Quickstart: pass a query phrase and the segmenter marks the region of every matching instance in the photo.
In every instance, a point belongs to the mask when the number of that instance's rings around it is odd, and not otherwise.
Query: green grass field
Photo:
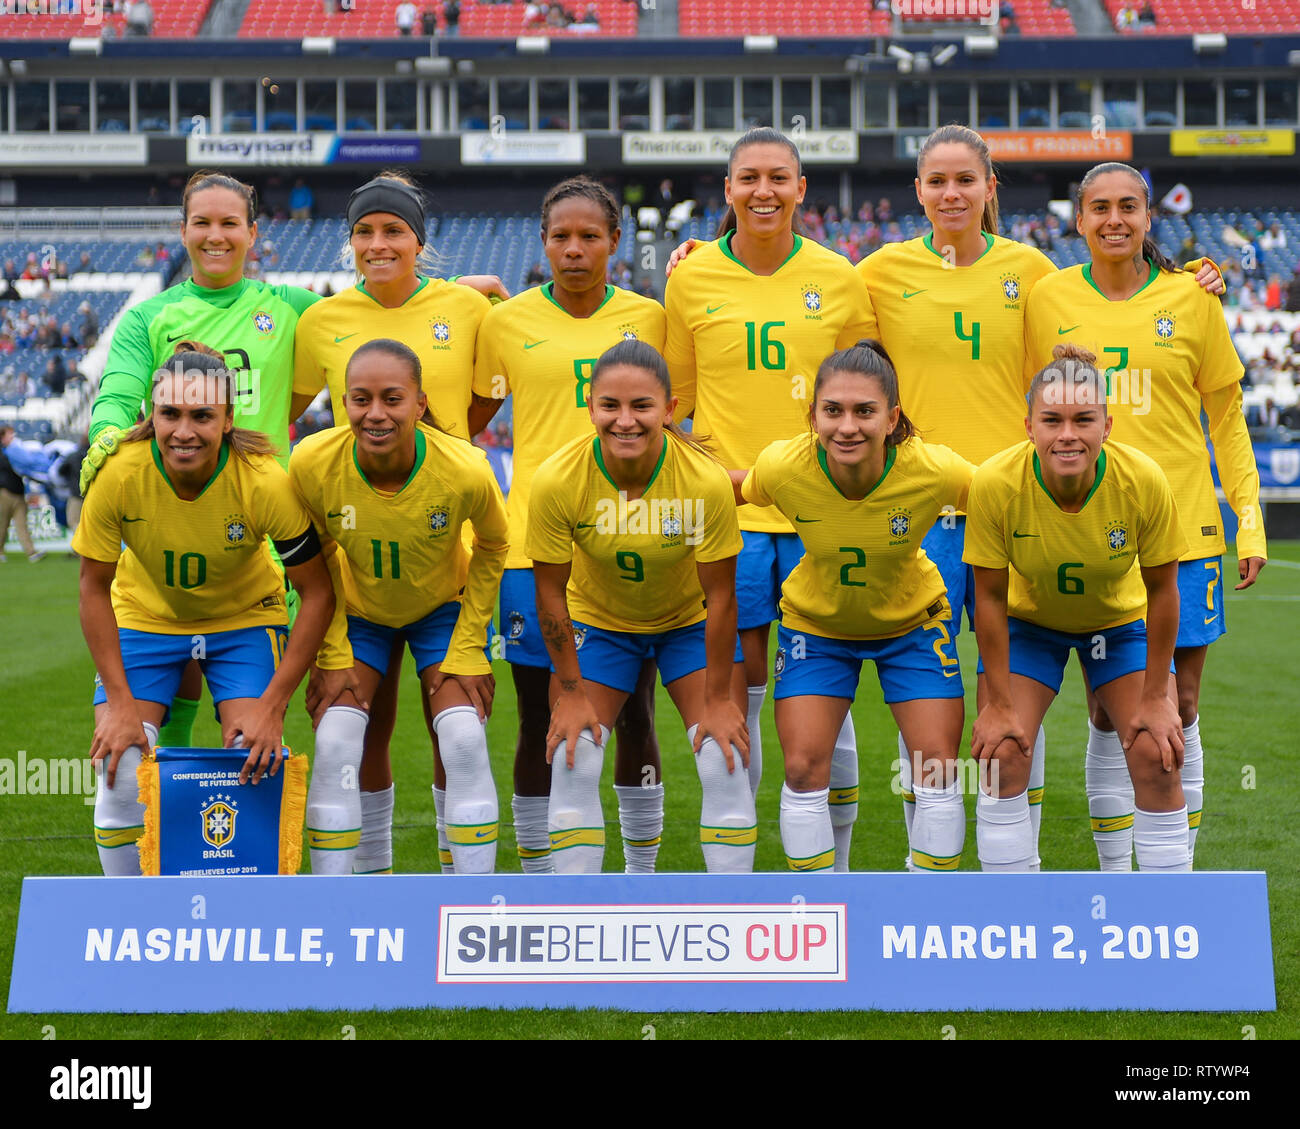
[[[1300,1037],[1300,878],[1290,849],[1300,793],[1294,767],[1298,716],[1295,624],[1300,595],[1300,542],[1272,544],[1273,561],[1252,593],[1227,593],[1230,633],[1211,650],[1201,702],[1207,780],[1204,823],[1197,849],[1197,869],[1268,871],[1278,1009],[1276,1013],[784,1013],[696,1015],[585,1011],[458,1011],[225,1013],[199,1016],[3,1015],[0,1037],[38,1039],[49,1024],[60,1038],[340,1038],[346,1024],[361,1038],[778,1038],[939,1039],[950,1024],[959,1038],[1134,1039],[1239,1039],[1248,1024],[1260,1040]],[[62,758],[85,754],[91,733],[89,698],[93,669],[77,624],[76,562],[52,557],[34,567],[13,553],[0,571],[4,645],[0,658],[0,758]],[[79,796],[0,796],[0,991],[7,997],[22,876],[99,874],[89,809]],[[1084,717],[1079,679],[1072,673],[1047,722],[1048,766],[1041,839],[1043,863],[1049,869],[1097,869],[1083,788]],[[895,730],[870,671],[853,710],[861,749],[861,808],[853,845],[853,869],[898,870],[906,849],[899,799],[894,792]],[[393,750],[396,792],[395,865],[402,872],[437,870],[429,746],[409,662]],[[668,796],[660,870],[702,871],[696,833],[700,790],[678,717],[661,689],[657,712]],[[498,867],[517,873],[509,803],[515,710],[507,666],[498,663],[498,695],[489,733],[503,820]],[[756,868],[784,869],[777,822],[780,763],[768,698],[764,726],[766,771],[759,801],[760,832]],[[603,797],[609,830],[606,870],[623,868],[608,756]],[[287,740],[294,748],[311,749],[310,728],[298,697],[288,716]],[[195,744],[219,744],[219,732],[206,706],[195,732]],[[963,869],[976,870],[972,806],[968,798],[969,825]],[[959,648],[973,687],[974,640],[966,632]]]

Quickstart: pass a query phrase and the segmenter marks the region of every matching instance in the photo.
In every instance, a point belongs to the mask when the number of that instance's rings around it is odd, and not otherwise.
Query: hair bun
[[[1067,342],[1054,346],[1052,353],[1053,359],[1058,361],[1071,360],[1088,365],[1095,365],[1097,358],[1095,354],[1080,345]]]

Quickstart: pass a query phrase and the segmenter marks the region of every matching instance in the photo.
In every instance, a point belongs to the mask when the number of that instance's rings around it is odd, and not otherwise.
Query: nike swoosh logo
[[[928,288],[909,292],[905,289],[902,293],[903,300],[909,299],[919,294],[927,292]]]
[[[811,860],[807,862],[796,862],[792,868],[795,871],[804,871],[813,869],[813,863]]]
[[[281,558],[291,557],[310,541],[310,535],[303,537],[299,542],[279,554]]]
[[[174,336],[168,335],[166,339],[168,343],[174,343],[183,339],[189,336],[188,332],[183,332]]]
[[[490,831],[479,831],[475,833],[475,838],[485,838],[493,833]]]
[[[1077,323],[1076,325],[1066,328],[1058,327],[1058,335],[1062,335],[1070,332],[1080,327]]]
[[[572,832],[557,837],[552,837],[552,842],[551,844],[553,849],[562,846],[568,841],[572,840],[580,836],[580,832]]]
[[[346,335],[342,336],[334,336],[334,343],[340,343],[349,339],[353,336],[356,336],[358,331],[351,334]]]
[[[146,521],[148,520],[142,517],[137,517],[133,518],[124,516],[121,520],[125,523],[132,523],[137,522]]]
[[[1022,533],[1018,531],[1013,531],[1013,539],[1017,539],[1031,537],[1038,537],[1039,535],[1028,533]]]
[[[593,524],[584,523],[578,522],[575,528],[579,530],[584,529],[593,529],[597,527]]]
[[[958,672],[954,671],[944,671],[943,673],[945,678],[950,678],[956,676]]]
[[[1218,621],[1218,615],[1214,615],[1204,618],[1204,625],[1210,625]]]
[[[524,347],[525,351],[529,350],[541,344],[545,343],[550,339],[542,339],[542,340],[524,343]]]
[[[714,840],[731,840],[743,838],[748,835],[747,829],[729,833],[725,832],[715,832]]]
[[[340,518],[345,516],[344,512],[327,512],[327,519]]]
[[[818,522],[823,519],[805,519],[800,516],[796,515],[795,521],[798,523],[809,523]]]
[[[706,314],[710,315],[720,310],[730,303],[723,303],[717,306],[706,306]]]

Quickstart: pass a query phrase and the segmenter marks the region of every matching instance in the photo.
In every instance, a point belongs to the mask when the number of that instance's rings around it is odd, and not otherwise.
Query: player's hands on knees
[[[149,749],[149,740],[135,708],[118,710],[108,707],[102,713],[96,723],[89,756],[93,763],[104,761],[107,787],[114,788],[118,763],[127,749],[137,745],[142,751]]]
[[[259,700],[223,724],[223,742],[226,747],[241,747],[248,750],[248,755],[240,773],[239,782],[245,785],[250,779],[255,786],[265,774],[276,775],[282,759],[283,716],[280,712]]]
[[[477,291],[490,299],[494,298],[499,301],[509,299],[512,295],[498,275],[463,275],[456,279],[457,283],[467,286]]]
[[[745,716],[735,703],[728,697],[717,700],[706,700],[704,711],[695,733],[692,750],[698,754],[705,739],[710,737],[718,743],[722,750],[729,774],[736,769],[734,750],[739,750],[742,765],[747,769],[749,764],[749,733]]]
[[[552,764],[555,751],[561,742],[566,742],[566,768],[573,769],[576,743],[583,730],[589,730],[598,745],[603,743],[604,731],[596,711],[581,686],[571,690],[561,692],[552,706],[546,745],[546,759],[548,764]]]
[[[664,275],[669,276],[678,264],[698,246],[705,241],[693,239],[688,239],[672,251],[666,267]]]
[[[1131,720],[1129,733],[1122,742],[1125,753],[1129,751],[1140,732],[1147,732],[1154,741],[1160,756],[1162,771],[1169,773],[1182,766],[1184,753],[1184,741],[1181,718],[1173,701],[1167,696],[1156,697],[1142,697],[1137,712]]]
[[[1260,572],[1267,562],[1265,558],[1253,556],[1239,561],[1238,564],[1240,583],[1234,586],[1234,590],[1239,591],[1251,587],[1256,581]]]
[[[336,703],[343,694],[350,693],[362,710],[369,711],[370,702],[362,697],[359,681],[356,674],[355,666],[341,669],[324,670],[313,664],[310,669],[305,696],[305,707],[312,721],[313,729],[317,727],[326,710]]]
[[[971,754],[976,760],[981,761],[994,757],[999,747],[1005,742],[1013,742],[1024,756],[1032,756],[1032,743],[1027,739],[1024,729],[1014,708],[988,703],[979,713],[972,727]]]
[[[495,691],[495,677],[491,672],[477,675],[448,673],[438,670],[431,679],[429,691],[430,700],[434,699],[445,684],[452,682],[458,685],[477,712],[481,723],[486,723],[491,714]]]

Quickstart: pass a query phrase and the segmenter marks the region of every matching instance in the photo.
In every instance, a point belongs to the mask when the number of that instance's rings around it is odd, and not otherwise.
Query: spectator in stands
[[[418,12],[415,5],[408,0],[398,4],[395,11],[395,20],[399,34],[403,36],[409,36],[413,33]]]
[[[882,238],[882,242],[895,243],[904,241],[905,237],[897,221],[893,221],[888,224]]]
[[[35,252],[28,252],[23,270],[20,278],[27,280],[35,280],[43,277],[42,269]]]
[[[78,265],[78,272],[87,273],[93,271],[92,257],[90,252],[84,250],[80,253]]]
[[[27,522],[27,505],[25,487],[22,477],[10,464],[7,452],[15,437],[14,429],[9,426],[0,426],[0,563],[6,560],[3,548],[11,521],[15,526],[15,533],[22,548],[31,563],[36,563],[44,557],[44,553],[37,551],[33,545]]]
[[[127,0],[125,9],[126,29],[126,35],[136,37],[147,37],[152,35],[154,27],[154,13],[149,0]]]
[[[1155,28],[1157,21],[1156,13],[1150,0],[1145,0],[1142,6],[1137,13],[1137,24],[1140,30],[1149,30]]]
[[[153,249],[146,245],[139,252],[136,257],[135,262],[136,266],[142,269],[146,269],[152,267],[155,262],[155,254]]]
[[[66,389],[67,377],[66,365],[61,355],[56,352],[47,362],[43,380],[50,396],[61,397]]]
[[[53,277],[66,280],[68,277],[68,269],[66,261],[59,259],[56,262]]]
[[[1265,308],[1271,311],[1279,311],[1282,307],[1282,286],[1280,276],[1276,275],[1270,275],[1268,280],[1264,296],[1264,302]]]
[[[888,198],[881,198],[876,207],[875,212],[877,222],[883,227],[894,219],[894,215],[891,203]]]
[[[1137,10],[1129,5],[1119,9],[1114,15],[1114,25],[1116,30],[1122,32],[1136,30],[1138,18]]]
[[[1266,397],[1261,413],[1261,422],[1263,427],[1273,429],[1279,427],[1281,423],[1281,414],[1279,408],[1271,397]]]
[[[73,329],[71,322],[64,322],[59,328],[59,347],[65,349],[74,349],[80,347],[80,342]]]
[[[298,177],[295,182],[289,196],[290,219],[295,220],[312,220],[314,205],[314,193],[303,177]]]
[[[421,35],[430,38],[437,36],[439,31],[437,15],[433,9],[429,8],[422,11],[420,15],[420,23]]]
[[[582,19],[582,24],[594,27],[599,27],[600,23],[600,19],[599,14],[594,3],[589,3]]]
[[[538,2],[534,0],[529,0],[524,9],[524,24],[529,25],[537,25],[545,22],[550,4]]]
[[[634,284],[633,274],[630,266],[625,260],[613,259],[610,262],[610,281],[615,285],[624,289],[634,289]]]
[[[526,279],[526,285],[529,287],[540,285],[547,281],[548,276],[541,263],[535,262],[529,269]]]
[[[1285,249],[1287,245],[1287,238],[1277,222],[1273,222],[1268,229],[1258,240],[1259,247],[1263,250]]]
[[[83,301],[78,307],[77,311],[81,318],[81,322],[79,336],[83,347],[88,349],[92,347],[98,339],[99,331],[99,324],[97,316],[88,301]]]
[[[447,36],[458,36],[459,32],[460,6],[459,0],[445,0],[443,7],[443,16]]]
[[[7,277],[3,281],[3,289],[0,293],[0,301],[19,301],[22,297],[11,278]]]

